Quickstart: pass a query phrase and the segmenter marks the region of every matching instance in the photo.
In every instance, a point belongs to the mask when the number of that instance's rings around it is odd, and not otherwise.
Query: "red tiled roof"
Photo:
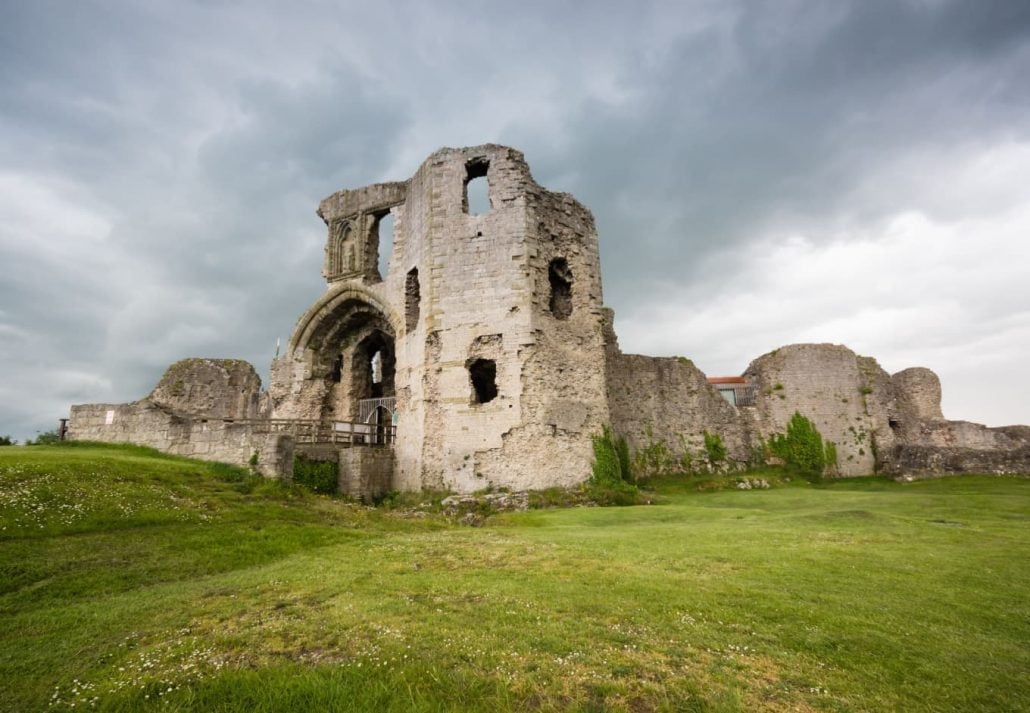
[[[707,381],[712,384],[746,384],[747,381],[746,377],[740,376],[725,376],[721,377],[707,377]]]

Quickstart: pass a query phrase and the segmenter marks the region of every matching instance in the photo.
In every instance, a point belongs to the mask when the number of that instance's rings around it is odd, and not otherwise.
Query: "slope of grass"
[[[797,481],[767,490],[698,492],[693,481],[668,479],[659,484],[659,505],[536,511],[492,517],[484,528],[461,527],[437,515],[379,511],[262,482],[239,470],[118,447],[0,448],[0,710],[199,710],[668,710],[985,711],[1030,709],[1030,529],[1030,481],[1019,478],[968,477],[900,484],[874,478],[813,485]]]

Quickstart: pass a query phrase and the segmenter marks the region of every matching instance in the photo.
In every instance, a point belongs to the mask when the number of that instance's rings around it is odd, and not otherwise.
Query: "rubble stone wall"
[[[338,450],[339,475],[339,491],[351,497],[369,502],[387,493],[391,488],[394,464],[394,450],[387,448],[373,448],[357,447]]]
[[[179,414],[148,400],[126,404],[95,404],[72,406],[69,424],[68,439],[115,443],[130,443],[152,447],[166,453],[248,467],[256,455],[255,468],[267,477],[289,477],[292,473],[293,439],[279,434],[270,434],[250,423],[241,423],[219,418],[202,418]]]
[[[678,455],[686,451],[694,458],[705,452],[703,432],[720,435],[727,448],[728,459],[739,465],[749,462],[751,445],[748,418],[723,398],[694,364],[685,358],[665,358],[615,353],[610,355],[608,390],[613,430],[626,438],[632,450],[637,450],[661,439]]]
[[[253,366],[243,360],[192,358],[178,361],[169,367],[155,388],[147,398],[154,403],[176,411],[187,413],[204,414],[212,418],[258,418],[261,414],[261,381]]]
[[[782,347],[754,360],[744,373],[757,388],[758,395],[754,411],[755,437],[766,438],[775,433],[783,433],[793,413],[798,412],[813,421],[825,440],[833,441],[837,446],[839,474],[844,476],[867,475],[875,472],[877,448],[891,448],[893,439],[888,422],[888,408],[890,400],[889,377],[873,360],[865,361],[845,346],[828,344],[801,344]]]

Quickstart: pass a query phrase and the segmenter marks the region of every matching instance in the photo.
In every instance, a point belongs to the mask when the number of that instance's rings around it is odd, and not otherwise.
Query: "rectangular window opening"
[[[496,363],[492,360],[479,358],[472,361],[468,366],[473,391],[472,398],[472,404],[485,404],[496,398],[498,394],[496,382]]]
[[[491,208],[488,177],[489,160],[484,158],[473,158],[466,163],[466,176],[464,182],[463,205],[464,212],[470,215],[479,215],[489,212]]]

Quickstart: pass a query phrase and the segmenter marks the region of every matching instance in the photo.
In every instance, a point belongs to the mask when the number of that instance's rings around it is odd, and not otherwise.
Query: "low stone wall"
[[[256,429],[253,423],[183,416],[148,400],[127,404],[93,404],[72,406],[68,435],[69,440],[84,440],[113,443],[130,443],[152,447],[163,452],[204,460],[222,462],[241,466],[254,465],[258,471],[267,477],[288,477],[292,474],[293,438],[279,434],[270,434]]]
[[[380,447],[354,447],[338,449],[339,473],[339,491],[351,497],[366,501],[370,501],[385,494],[390,490],[394,464],[394,452],[392,448]]]
[[[922,445],[900,445],[895,447],[884,461],[882,471],[889,474],[922,476],[931,475],[968,473],[997,474],[1030,474],[1030,445],[1008,450],[992,450],[958,447],[945,447]]]
[[[1011,427],[999,429],[991,428],[980,424],[963,421],[932,420],[920,422],[915,431],[907,442],[912,445],[929,446],[943,448],[960,448],[986,450],[1009,450],[1030,444],[1030,440],[1020,436],[1018,431]]]

